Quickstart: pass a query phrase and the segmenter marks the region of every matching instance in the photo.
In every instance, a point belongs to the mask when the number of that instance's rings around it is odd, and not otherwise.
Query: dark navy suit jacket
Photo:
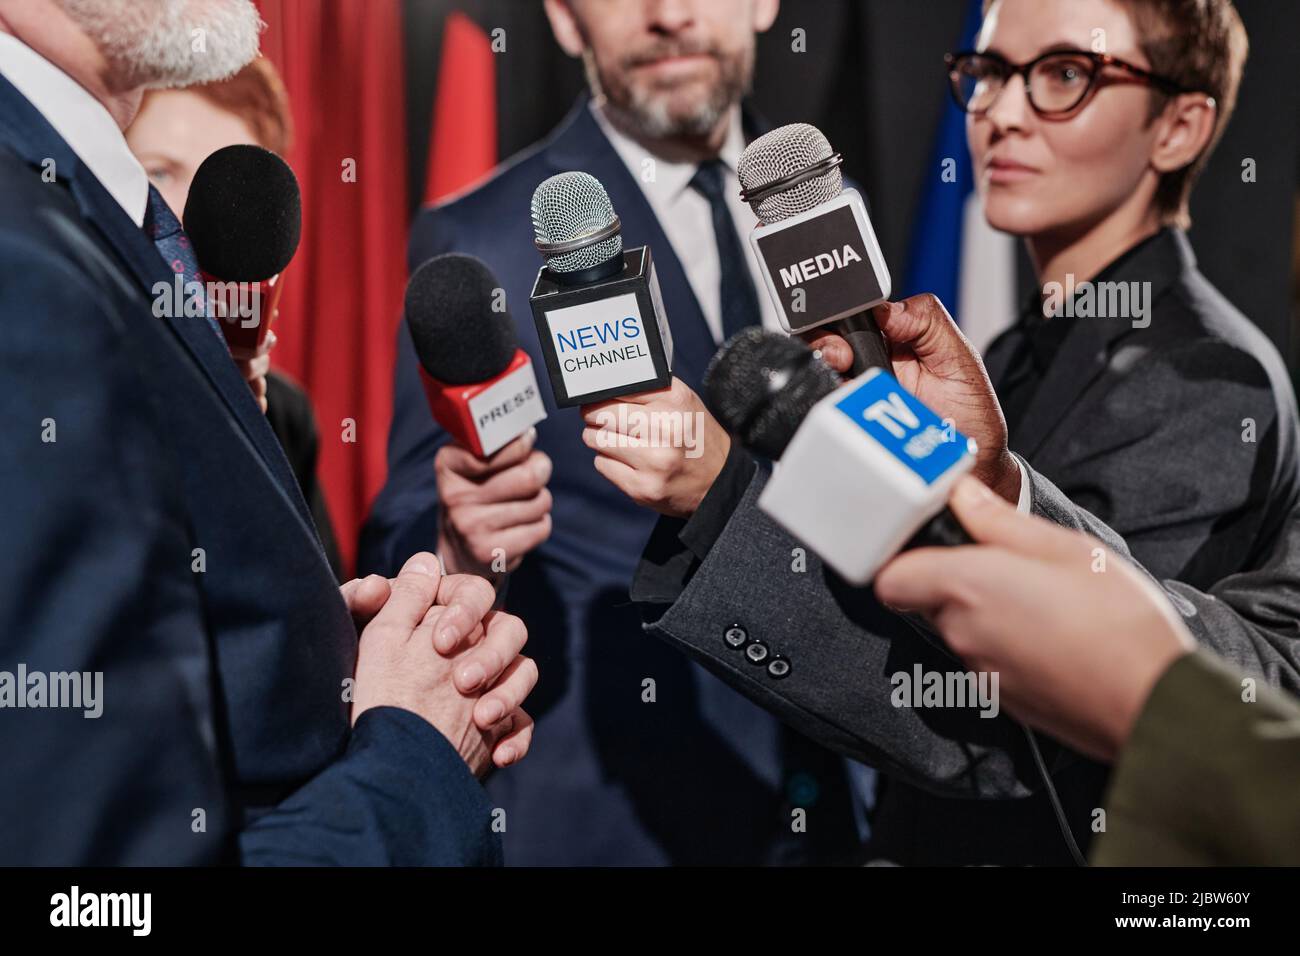
[[[627,591],[657,515],[636,505],[595,471],[577,409],[556,410],[544,384],[549,418],[538,426],[538,446],[552,458],[553,534],[510,578],[505,606],[526,621],[541,677],[528,706],[537,719],[537,734],[527,760],[488,781],[489,795],[506,813],[505,846],[507,863],[633,864],[796,861],[817,858],[851,840],[847,792],[842,767],[676,651],[645,635]],[[486,261],[501,282],[524,349],[545,375],[528,296],[542,261],[534,245],[529,213],[531,195],[541,181],[561,171],[584,170],[603,182],[621,220],[625,247],[651,246],[674,341],[673,373],[696,391],[716,345],[686,277],[639,186],[601,130],[583,97],[550,138],[512,160],[486,184],[417,218],[410,244],[411,268],[446,250],[470,253]],[[388,478],[362,534],[361,569],[389,573],[410,550],[436,546],[438,511],[432,458],[447,436],[431,417],[420,383],[414,349],[403,325],[399,342]],[[791,833],[794,808],[808,812],[807,833]],[[648,680],[653,680],[653,703],[644,699]]]
[[[87,719],[81,709],[0,708],[0,864],[382,863],[488,863],[500,860],[485,794],[448,742],[422,718],[397,708],[376,708],[350,729],[344,682],[353,672],[358,640],[284,455],[219,338],[204,318],[156,318],[151,289],[173,275],[151,242],[26,99],[0,77],[0,485],[0,672],[102,672],[102,716]]]

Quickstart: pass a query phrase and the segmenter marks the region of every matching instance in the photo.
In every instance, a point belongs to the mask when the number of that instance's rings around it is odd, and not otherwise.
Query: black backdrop
[[[946,90],[941,56],[959,43],[970,0],[784,0],[778,22],[760,41],[753,102],[774,125],[803,120],[819,126],[845,158],[846,172],[865,186],[871,200],[873,220],[894,274],[906,274],[912,212],[926,176],[939,176],[929,157]],[[1295,0],[1236,0],[1251,38],[1252,50],[1236,114],[1194,198],[1192,238],[1205,273],[1290,356],[1292,340],[1293,224],[1300,173],[1300,85],[1293,48],[1300,33],[1300,3]],[[564,56],[550,35],[540,0],[404,0],[412,208],[421,196],[443,17],[452,9],[462,9],[486,29],[505,28],[507,46],[497,66],[499,139],[503,158],[544,136],[563,116],[584,84],[580,65]],[[1242,182],[1242,162],[1255,160],[1257,182]],[[804,29],[807,53],[792,51],[791,34]]]

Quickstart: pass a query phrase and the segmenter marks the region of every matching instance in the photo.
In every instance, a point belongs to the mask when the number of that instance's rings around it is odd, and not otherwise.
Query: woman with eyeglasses
[[[1151,573],[1206,587],[1266,554],[1280,520],[1300,497],[1297,413],[1285,366],[1273,345],[1200,274],[1187,236],[1190,193],[1233,109],[1247,51],[1246,33],[1231,0],[987,0],[976,49],[946,57],[952,95],[967,115],[967,133],[982,210],[992,227],[1023,238],[1037,272],[1040,291],[1014,326],[992,343],[983,358],[1007,427],[995,412],[956,422],[982,446],[976,476],[1011,501],[1032,502],[1034,473],[1048,477],[1074,501],[1116,529]],[[901,380],[934,408],[976,408],[980,375],[946,376],[954,357],[917,354],[942,337],[925,334],[934,322],[952,321],[934,297],[920,297],[879,310]],[[828,334],[811,339],[833,365],[847,367],[848,350]]]
[[[1187,227],[1189,193],[1233,109],[1246,50],[1246,35],[1230,3],[1196,0],[1087,0],[1078,2],[1004,0],[988,3],[977,51],[947,56],[952,95],[968,116],[968,140],[985,215],[993,227],[1025,238],[1042,283],[1089,280],[1123,253],[1168,226]]]
[[[891,346],[894,371],[905,387],[979,443],[975,475],[1003,498],[1067,526],[1094,530],[1097,517],[1122,537],[1134,558],[1154,575],[1206,590],[1230,575],[1259,568],[1300,494],[1296,401],[1282,360],[1268,339],[1199,273],[1186,234],[1189,195],[1232,111],[1247,51],[1245,30],[1230,0],[989,0],[975,49],[946,58],[953,96],[966,113],[968,138],[982,210],[993,227],[1024,239],[1038,275],[1041,293],[980,360],[933,295],[878,307],[876,317]],[[1020,799],[951,800],[891,778],[879,792],[873,822],[872,854],[906,864],[1070,862],[1058,824],[1086,851],[1107,780],[1107,768],[1060,749],[1044,754],[1060,803],[1044,792]],[[1182,608],[1197,639],[1258,677],[1295,684],[1295,670],[1268,666],[1260,647],[1199,624],[1196,610]],[[810,341],[837,370],[847,370],[852,356],[844,340],[822,332]],[[943,735],[974,744],[986,736],[980,720],[955,717]],[[902,654],[915,635],[877,623],[872,631]],[[768,636],[793,659],[808,652],[797,634]],[[865,699],[886,692],[864,674],[853,692]],[[1289,563],[1277,570],[1278,588],[1300,588]],[[1269,596],[1260,593],[1254,604],[1268,616]],[[709,561],[737,560],[715,548]]]
[[[1300,494],[1295,401],[1283,361],[1266,337],[1199,273],[1187,236],[1190,194],[1234,108],[1249,41],[1231,0],[988,0],[976,50],[946,57],[953,97],[967,115],[968,140],[982,209],[992,227],[1023,238],[1037,272],[1041,293],[1014,327],[991,345],[984,357],[1009,429],[1009,448],[1116,530],[1151,572],[1204,587],[1255,562]]]

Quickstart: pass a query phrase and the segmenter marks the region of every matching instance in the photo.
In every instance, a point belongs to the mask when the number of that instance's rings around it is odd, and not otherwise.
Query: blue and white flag
[[[997,334],[1014,322],[1019,310],[1015,238],[993,230],[985,221],[975,187],[963,112],[948,98],[939,123],[932,158],[925,177],[914,224],[904,292],[908,295],[930,292],[940,297],[976,348],[982,350]],[[973,49],[982,18],[980,0],[971,1],[959,49]]]

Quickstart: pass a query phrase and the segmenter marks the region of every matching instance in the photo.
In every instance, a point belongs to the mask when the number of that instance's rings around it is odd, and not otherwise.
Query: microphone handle
[[[949,508],[946,505],[943,509],[926,522],[904,546],[903,550],[909,550],[913,548],[934,546],[951,547],[973,543],[973,541]]]
[[[831,323],[831,327],[848,341],[854,357],[849,376],[856,377],[872,367],[878,367],[888,371],[892,369],[887,343],[870,310],[866,310]]]

